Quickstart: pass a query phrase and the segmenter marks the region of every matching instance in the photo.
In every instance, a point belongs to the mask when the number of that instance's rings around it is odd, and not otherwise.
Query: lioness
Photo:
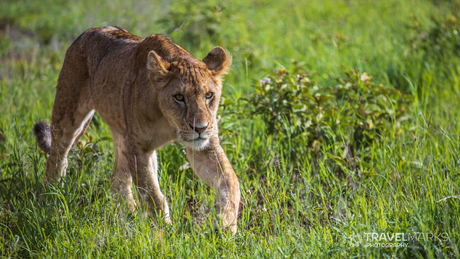
[[[216,115],[222,91],[222,75],[226,73],[231,64],[231,59],[221,47],[214,47],[202,61],[196,59],[184,49],[172,42],[170,38],[160,34],[155,34],[143,39],[133,35],[118,27],[107,26],[87,30],[75,40],[67,51],[62,69],[59,76],[52,116],[51,127],[43,121],[35,125],[34,130],[39,147],[49,153],[43,183],[48,184],[59,181],[66,172],[68,152],[78,141],[88,126],[96,110],[110,127],[115,151],[115,164],[111,178],[112,190],[115,201],[127,200],[131,211],[135,210],[136,204],[131,189],[134,182],[139,195],[151,210],[157,209],[167,223],[171,223],[167,201],[161,191],[158,179],[158,164],[155,150],[162,146],[178,140],[185,143],[188,160],[196,175],[215,190],[219,196],[215,205],[218,219],[213,222],[229,229],[234,235],[237,230],[237,217],[240,198],[239,182],[235,173],[219,142]]]

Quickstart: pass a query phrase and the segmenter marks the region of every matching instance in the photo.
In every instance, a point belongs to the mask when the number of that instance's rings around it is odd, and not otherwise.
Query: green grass
[[[208,258],[212,257],[337,258],[357,257],[368,258],[460,258],[460,103],[460,55],[456,52],[440,55],[416,47],[411,40],[422,38],[414,26],[417,17],[421,30],[428,31],[435,26],[432,16],[444,22],[451,14],[459,14],[460,6],[454,1],[416,1],[410,0],[364,1],[277,1],[265,0],[201,1],[194,5],[183,1],[43,1],[20,0],[0,2],[0,256],[5,257],[109,257]],[[50,194],[46,204],[38,203],[43,191],[42,180],[47,156],[36,147],[32,132],[33,124],[42,119],[50,120],[56,83],[66,50],[74,39],[86,29],[104,25],[118,25],[141,37],[163,32],[201,60],[217,44],[233,54],[234,64],[224,83],[225,98],[233,100],[221,123],[223,146],[239,178],[242,192],[241,213],[236,236],[213,232],[207,227],[216,195],[188,169],[180,170],[186,162],[184,149],[179,143],[162,148],[159,153],[161,187],[170,204],[173,226],[136,216],[120,217],[111,197],[110,179],[114,158],[109,128],[96,116],[79,148],[70,155],[69,166],[63,185],[46,191]],[[367,169],[361,166],[349,167],[342,172],[325,156],[313,157],[309,149],[295,144],[298,139],[287,139],[267,132],[267,126],[260,116],[250,116],[248,107],[238,99],[255,93],[252,78],[259,80],[276,68],[292,69],[292,59],[306,63],[304,68],[318,84],[335,88],[347,69],[356,68],[371,75],[374,82],[394,87],[416,99],[407,109],[410,119],[400,124],[394,122],[382,139],[356,151],[355,157],[366,157]],[[407,247],[365,247],[366,241],[354,248],[349,242],[352,234],[366,237],[366,233],[411,235],[418,233],[441,235],[442,240],[425,238],[401,242]],[[320,146],[322,153],[332,152],[331,146]],[[235,112],[247,115],[237,122]]]

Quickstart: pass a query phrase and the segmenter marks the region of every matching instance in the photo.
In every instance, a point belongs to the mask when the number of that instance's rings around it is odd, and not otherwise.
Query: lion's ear
[[[203,62],[207,65],[208,69],[212,71],[216,77],[217,76],[227,73],[231,65],[232,61],[232,57],[226,53],[226,52],[222,47],[216,46],[208,54],[203,60]]]
[[[149,71],[149,77],[152,82],[155,81],[160,81],[168,74],[170,66],[170,63],[159,56],[156,52],[152,50],[152,51],[149,52],[147,60],[147,68]]]

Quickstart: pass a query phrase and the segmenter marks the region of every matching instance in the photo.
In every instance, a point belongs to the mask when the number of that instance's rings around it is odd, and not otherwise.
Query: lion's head
[[[163,114],[168,120],[173,125],[178,129],[180,139],[188,146],[198,150],[205,148],[208,144],[211,137],[218,135],[218,130],[216,116],[222,91],[222,83],[221,76],[226,73],[231,64],[231,58],[222,47],[214,47],[210,53],[201,61],[194,58],[184,50],[184,54],[169,61],[160,56],[153,50],[148,53],[147,62],[147,66],[150,80],[156,90],[159,106]]]

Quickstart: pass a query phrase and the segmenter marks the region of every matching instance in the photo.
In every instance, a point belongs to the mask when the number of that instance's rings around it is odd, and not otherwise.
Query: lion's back
[[[65,111],[71,107],[76,107],[78,102],[86,100],[86,106],[94,106],[106,122],[113,120],[122,121],[123,109],[123,92],[126,81],[132,69],[132,57],[139,43],[143,41],[142,38],[135,36],[120,28],[111,26],[95,28],[88,29],[77,38],[72,44],[67,51],[63,66],[60,73],[57,86],[59,94],[68,100],[61,105],[64,107],[55,107],[56,111],[61,110],[59,118],[65,116]]]
[[[71,59],[76,56],[85,57],[90,75],[94,73],[99,67],[103,59],[116,59],[109,61],[118,63],[117,60],[122,60],[126,61],[136,47],[143,39],[131,34],[127,31],[121,28],[112,26],[107,26],[103,27],[93,28],[87,30],[76,39],[68,50],[66,55],[66,59]]]

